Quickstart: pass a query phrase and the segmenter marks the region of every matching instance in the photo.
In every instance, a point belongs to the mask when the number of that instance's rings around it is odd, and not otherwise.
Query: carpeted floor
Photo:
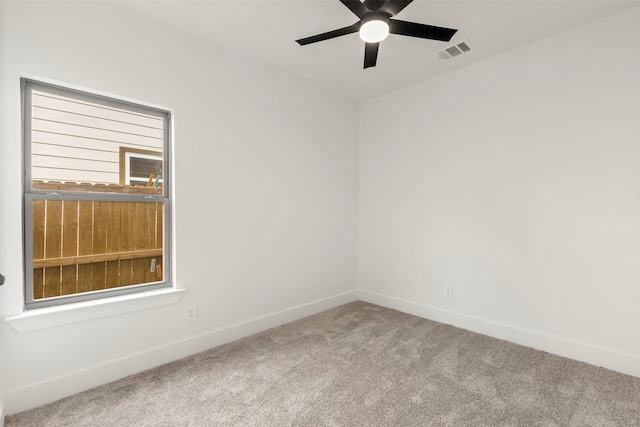
[[[42,407],[8,417],[5,426],[372,426],[640,426],[640,379],[545,353],[363,302],[355,302],[72,396]]]

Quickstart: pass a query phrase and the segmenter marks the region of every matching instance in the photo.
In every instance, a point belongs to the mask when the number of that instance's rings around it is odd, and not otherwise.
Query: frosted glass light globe
[[[389,32],[389,27],[387,23],[383,21],[377,20],[372,20],[365,23],[360,27],[359,34],[361,39],[366,42],[370,43],[374,43],[379,42],[383,40],[388,36]]]

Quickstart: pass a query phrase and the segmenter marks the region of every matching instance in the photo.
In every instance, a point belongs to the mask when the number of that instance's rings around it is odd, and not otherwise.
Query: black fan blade
[[[414,0],[388,0],[379,10],[379,12],[383,12],[388,14],[394,16],[404,9],[404,8],[410,4]]]
[[[357,32],[360,26],[360,21],[351,26],[327,32],[313,36],[297,40],[296,41],[300,46],[305,45],[334,38],[345,35]]]
[[[341,0],[339,1],[343,4],[348,8],[357,16],[362,19],[369,12],[365,6],[364,7],[363,3],[358,0]]]
[[[404,21],[392,19],[389,20],[390,33],[414,37],[443,41],[449,41],[457,31],[456,29],[451,29]]]
[[[366,43],[365,46],[364,69],[371,67],[375,67],[376,65],[379,46],[379,43]]]

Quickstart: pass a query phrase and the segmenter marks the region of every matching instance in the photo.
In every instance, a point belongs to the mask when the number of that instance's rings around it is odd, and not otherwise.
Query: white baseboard
[[[613,350],[574,341],[479,318],[388,296],[364,290],[358,290],[358,298],[363,301],[397,310],[403,312],[461,328],[528,347],[598,366],[633,376],[640,377],[640,357],[635,355],[623,353]]]
[[[351,291],[252,319],[168,344],[112,361],[12,390],[5,391],[4,400],[4,413],[13,414],[49,403],[70,395],[167,363],[271,328],[278,326],[357,300],[357,291]]]

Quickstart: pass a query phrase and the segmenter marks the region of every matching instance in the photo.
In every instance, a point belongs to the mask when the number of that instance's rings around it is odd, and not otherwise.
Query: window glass
[[[169,223],[170,199],[167,186],[168,142],[170,118],[168,112],[115,99],[28,80],[23,80],[25,165],[25,233],[26,285],[25,292],[27,309],[170,286],[168,278],[170,266],[166,256],[170,241]]]
[[[149,172],[162,177],[162,160],[166,132],[164,116],[160,113],[146,114],[116,106],[112,103],[98,102],[59,93],[50,93],[43,90],[33,90],[31,94],[31,129],[30,136],[32,189],[43,183],[87,183],[102,187],[110,186],[96,191],[108,192],[131,192],[118,186],[125,183],[120,181],[121,159],[120,153],[137,154],[135,162],[128,165],[136,167],[135,174],[146,173],[149,166],[139,162],[152,152],[155,160]],[[135,175],[135,185],[146,186],[149,176]],[[88,186],[79,186],[71,190],[69,186],[65,191],[92,191],[97,189]]]

